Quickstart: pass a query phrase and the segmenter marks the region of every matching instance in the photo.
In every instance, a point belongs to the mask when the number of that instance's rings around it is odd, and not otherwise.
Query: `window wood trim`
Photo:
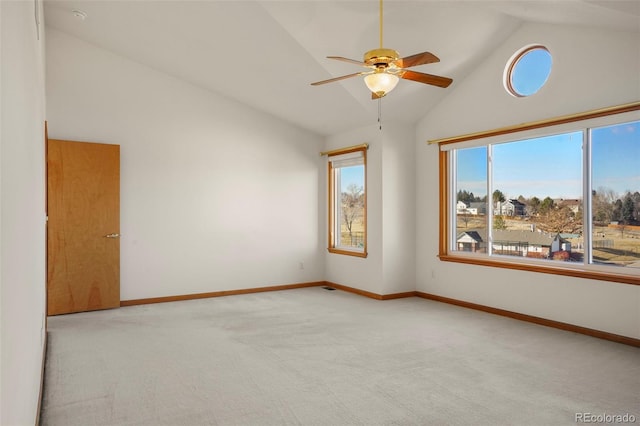
[[[337,249],[332,247],[328,247],[328,252],[335,254],[338,254],[351,256],[365,258],[368,256],[368,252],[359,252],[340,249]],[[365,245],[366,247],[366,242]]]
[[[583,278],[635,285],[640,285],[640,276],[598,270],[582,269],[576,265],[572,269],[555,265],[538,264],[534,262],[508,261],[486,255],[478,255],[452,254],[449,250],[449,160],[449,151],[439,150],[439,157],[439,248],[438,258],[442,261],[446,261],[493,267]],[[487,131],[430,141],[428,143],[448,144],[541,128],[611,115],[640,110],[640,101],[629,104],[589,111],[582,113],[512,126]]]
[[[483,131],[438,139],[429,140],[427,144],[438,144],[439,146],[497,136],[558,125],[618,114],[640,110],[640,101],[630,103],[573,114],[542,120],[530,122]]]
[[[351,250],[335,247],[335,237],[332,232],[333,224],[334,200],[333,169],[331,161],[327,163],[328,203],[327,201],[328,213],[327,218],[328,222],[327,227],[328,234],[327,239],[328,245],[327,249],[329,253],[365,258],[368,256],[368,251],[367,206],[368,193],[367,176],[367,151],[370,145],[366,144],[357,145],[325,152],[322,152],[321,155],[327,155],[328,157],[341,155],[361,151],[363,154],[364,176],[364,207],[363,218],[364,246],[362,251]]]

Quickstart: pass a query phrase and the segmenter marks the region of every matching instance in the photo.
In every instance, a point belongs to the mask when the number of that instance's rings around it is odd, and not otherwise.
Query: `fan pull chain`
[[[381,105],[382,97],[378,98],[378,118],[379,130],[382,130],[382,112]]]

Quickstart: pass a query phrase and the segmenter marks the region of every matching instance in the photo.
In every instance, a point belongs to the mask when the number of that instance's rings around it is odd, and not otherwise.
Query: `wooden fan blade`
[[[332,59],[350,63],[362,66],[368,66],[364,62],[351,59],[337,56],[327,56],[328,59]]]
[[[310,84],[314,86],[315,86],[333,82],[353,77],[361,75],[366,73],[358,72],[360,73],[355,73],[338,77],[333,78],[325,80],[312,83]]]
[[[417,72],[407,70],[398,75],[402,78],[422,83],[436,86],[444,88],[448,87],[452,82],[453,80],[449,78],[440,76]]]
[[[425,64],[434,63],[441,60],[430,52],[423,52],[406,57],[397,60],[393,63],[400,68],[407,68]]]

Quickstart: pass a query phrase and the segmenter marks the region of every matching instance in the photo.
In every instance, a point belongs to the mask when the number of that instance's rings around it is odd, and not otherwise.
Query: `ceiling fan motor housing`
[[[385,67],[389,65],[400,58],[399,53],[392,49],[379,48],[366,52],[364,56],[364,62],[369,66],[375,66],[376,68],[380,66],[384,66]]]

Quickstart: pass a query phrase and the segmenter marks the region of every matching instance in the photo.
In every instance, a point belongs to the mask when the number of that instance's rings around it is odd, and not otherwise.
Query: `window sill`
[[[591,267],[574,265],[574,267],[562,267],[560,263],[546,264],[550,261],[538,262],[533,261],[523,262],[520,258],[518,261],[502,258],[496,258],[485,256],[480,256],[456,254],[445,253],[439,255],[439,260],[444,261],[462,263],[477,265],[542,273],[568,276],[636,285],[640,285],[640,275],[636,274],[623,274],[615,272],[611,272],[608,267],[606,271],[596,266]]]
[[[338,254],[352,256],[357,257],[366,258],[368,254],[364,251],[355,251],[344,249],[332,248],[328,248],[329,253]]]

